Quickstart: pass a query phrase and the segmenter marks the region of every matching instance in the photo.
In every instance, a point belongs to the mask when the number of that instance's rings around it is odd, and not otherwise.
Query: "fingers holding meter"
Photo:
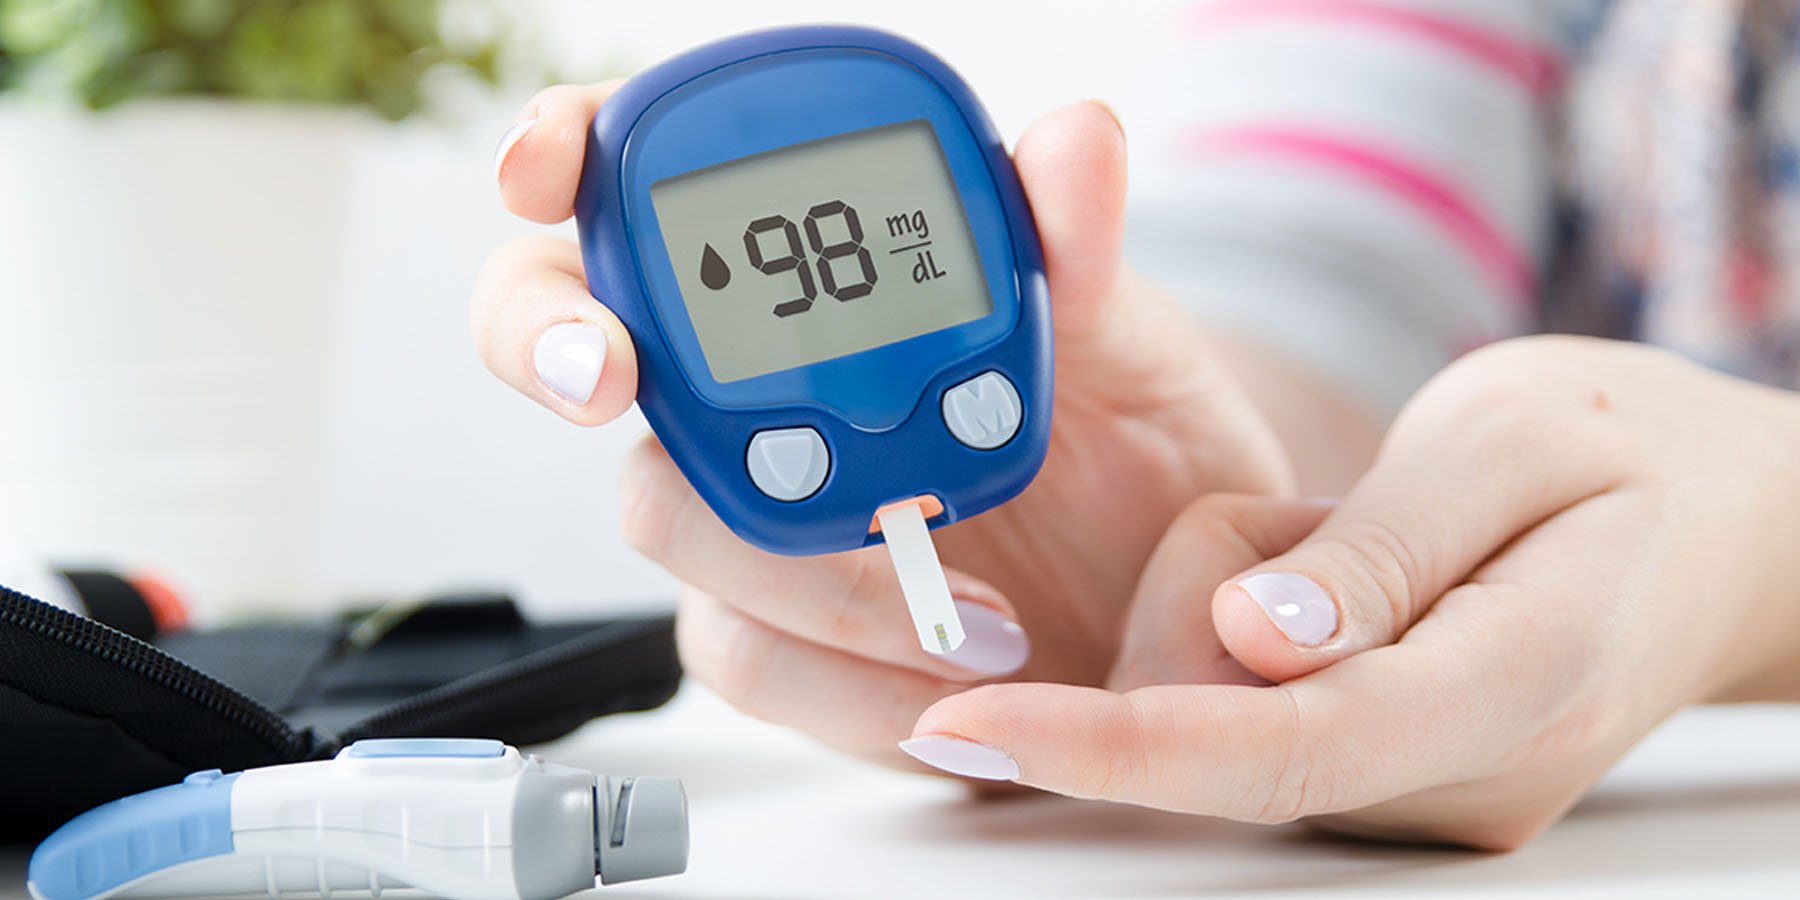
[[[976,515],[1017,495],[1036,474],[1047,448],[1051,394],[1051,350],[1045,282],[1037,232],[1011,162],[975,97],[949,68],[923,49],[888,34],[856,28],[810,27],[756,33],[701,47],[645,71],[618,88],[594,117],[575,205],[589,290],[606,301],[633,336],[640,370],[638,403],[684,476],[733,532],[758,548],[789,555],[813,555],[889,542],[924,650],[944,654],[960,644],[961,634],[928,529]]]

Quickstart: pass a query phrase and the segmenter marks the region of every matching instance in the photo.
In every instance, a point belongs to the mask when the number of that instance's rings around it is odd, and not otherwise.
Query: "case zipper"
[[[0,629],[17,628],[82,651],[176,693],[261,741],[280,759],[307,758],[316,739],[309,732],[298,732],[261,704],[149,644],[102,624],[0,585]]]

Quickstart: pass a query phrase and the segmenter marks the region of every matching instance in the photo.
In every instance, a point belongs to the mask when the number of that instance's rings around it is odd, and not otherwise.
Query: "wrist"
[[[1800,703],[1800,648],[1790,648],[1786,659],[1775,658],[1755,668],[1745,677],[1727,684],[1725,688],[1710,695],[1705,700],[1712,703]]]
[[[1739,672],[1709,699],[1718,702],[1800,702],[1800,458],[1793,455],[1792,448],[1800,445],[1800,394],[1784,391],[1769,397],[1769,420],[1773,427],[1745,442],[1762,463],[1749,469],[1760,474],[1746,491],[1758,508],[1755,514],[1744,516],[1748,564],[1756,575],[1741,598],[1746,608],[1738,620],[1738,639],[1733,648],[1742,663]]]

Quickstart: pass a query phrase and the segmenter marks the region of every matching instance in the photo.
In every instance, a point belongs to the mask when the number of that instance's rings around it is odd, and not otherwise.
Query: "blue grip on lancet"
[[[238,774],[224,775],[216,770],[192,774],[183,783],[153,790],[94,809],[71,821],[45,841],[32,856],[28,871],[29,884],[42,900],[84,900],[170,867],[232,852],[231,793]]]

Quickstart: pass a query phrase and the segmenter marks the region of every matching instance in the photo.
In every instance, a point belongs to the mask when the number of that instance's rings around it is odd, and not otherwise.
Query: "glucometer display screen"
[[[926,120],[914,120],[787,147],[655,182],[650,193],[682,296],[714,380],[724,383],[840,357],[979,319],[994,310],[973,238],[933,128]]]

